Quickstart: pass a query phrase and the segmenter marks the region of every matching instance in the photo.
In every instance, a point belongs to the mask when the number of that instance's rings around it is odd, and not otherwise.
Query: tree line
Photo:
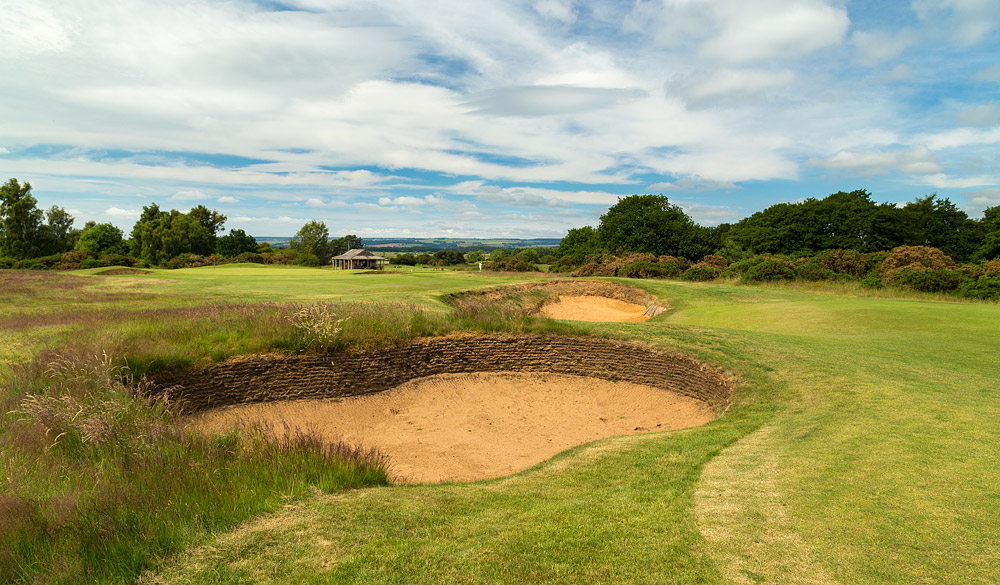
[[[204,264],[215,260],[216,256],[255,262],[291,263],[312,266],[329,265],[331,257],[363,246],[363,240],[354,234],[332,239],[324,222],[308,221],[290,241],[288,249],[274,248],[239,229],[231,229],[227,235],[220,235],[228,218],[224,214],[199,205],[184,213],[174,209],[166,211],[154,203],[144,207],[129,236],[112,224],[89,221],[80,229],[73,228],[74,219],[65,209],[55,206],[44,212],[38,208],[29,183],[12,178],[0,188],[0,268],[90,267],[104,265],[137,265],[179,267]]]
[[[581,266],[596,253],[614,254],[641,253],[682,258],[696,262],[709,255],[723,256],[732,263],[763,254],[805,257],[826,250],[849,250],[866,253],[891,250],[900,246],[925,246],[939,249],[957,262],[978,262],[1000,257],[1000,206],[988,207],[982,219],[973,219],[946,198],[929,195],[903,205],[874,202],[866,190],[835,193],[821,199],[810,198],[800,202],[775,204],[735,223],[709,227],[698,225],[678,206],[662,195],[645,194],[623,197],[602,216],[597,227],[587,226],[570,230],[559,244],[557,268],[571,269]]]

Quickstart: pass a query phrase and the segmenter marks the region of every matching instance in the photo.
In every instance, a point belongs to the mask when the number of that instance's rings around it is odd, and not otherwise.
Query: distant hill
[[[364,237],[363,241],[367,249],[390,252],[431,252],[444,249],[461,251],[465,252],[479,250],[488,251],[500,248],[553,248],[558,246],[560,238],[539,238],[529,239],[507,238],[488,238],[484,239],[468,238],[372,238]],[[254,236],[259,243],[269,243],[275,247],[286,247],[290,238],[282,237]]]

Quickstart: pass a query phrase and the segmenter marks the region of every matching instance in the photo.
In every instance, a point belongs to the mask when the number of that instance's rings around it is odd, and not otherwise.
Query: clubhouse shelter
[[[350,250],[344,254],[332,257],[332,264],[339,269],[382,269],[387,260],[382,257],[369,252],[362,248]]]

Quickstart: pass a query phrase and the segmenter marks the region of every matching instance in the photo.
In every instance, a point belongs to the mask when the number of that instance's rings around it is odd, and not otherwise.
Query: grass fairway
[[[703,427],[683,431],[609,439],[570,450],[530,470],[505,479],[466,484],[370,488],[305,498],[169,559],[141,579],[148,583],[846,583],[1000,583],[1000,392],[1000,305],[867,297],[790,287],[767,288],[660,281],[635,281],[670,304],[672,310],[645,323],[579,324],[579,329],[680,350],[726,369],[743,380],[736,402],[725,416]],[[406,273],[376,276],[292,268],[227,266],[165,272],[89,285],[66,295],[92,295],[95,311],[127,306],[128,298],[102,298],[119,286],[156,307],[240,301],[393,299],[444,309],[435,295],[516,280],[470,273]],[[41,315],[37,326],[10,327],[6,354],[24,358],[77,324],[59,321],[58,299],[23,299],[24,314]]]

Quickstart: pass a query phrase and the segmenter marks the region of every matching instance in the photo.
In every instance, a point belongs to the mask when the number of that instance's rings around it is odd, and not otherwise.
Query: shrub
[[[658,262],[668,270],[670,276],[678,276],[685,270],[691,266],[691,264],[687,259],[666,255],[658,257]]]
[[[166,266],[169,269],[175,269],[187,267],[199,267],[209,265],[214,263],[214,260],[210,258],[193,254],[181,254],[167,261]]]
[[[618,270],[618,275],[623,277],[648,279],[651,278],[666,278],[677,274],[671,271],[670,266],[651,260],[644,260],[627,265]]]
[[[607,269],[601,264],[597,262],[587,262],[571,274],[574,276],[580,277],[591,276],[610,276],[606,271]]]
[[[44,256],[36,258],[23,260],[23,262],[29,263],[33,265],[41,265],[45,268],[53,268],[57,266],[62,259],[62,254],[54,254],[52,255]]]
[[[489,270],[500,271],[521,272],[536,271],[537,267],[518,256],[510,256],[499,260],[490,262],[485,266]]]
[[[952,291],[958,288],[962,281],[962,276],[958,272],[947,269],[927,269],[917,263],[908,266],[893,270],[888,277],[889,282],[898,286],[924,292],[943,292]]]
[[[320,267],[320,260],[316,255],[309,252],[299,253],[297,258],[291,262],[293,265],[313,267]]]
[[[804,281],[820,281],[833,279],[836,276],[834,271],[815,261],[808,261],[802,263],[795,267],[795,274],[798,279]]]
[[[757,282],[787,280],[792,280],[796,277],[794,268],[791,262],[777,258],[765,258],[744,272],[740,279],[746,282]]]
[[[85,269],[96,268],[101,266],[100,261],[94,258],[88,258],[83,260],[80,264],[80,268]]]
[[[80,250],[73,250],[61,254],[60,260],[55,267],[60,270],[71,270],[81,268],[81,262],[88,259],[89,255],[86,251]]]
[[[932,270],[945,269],[950,269],[955,266],[955,262],[940,250],[936,248],[924,246],[899,246],[889,253],[881,265],[881,271],[883,275],[888,275],[895,270],[905,267],[911,267],[917,266]]]
[[[133,267],[135,264],[135,260],[128,256],[115,253],[107,254],[101,257],[100,262],[100,266],[116,266]]]
[[[725,257],[717,255],[705,255],[699,264],[710,266],[718,268],[720,273],[729,265],[729,261]]]
[[[1000,299],[1000,275],[996,276],[983,275],[975,279],[968,279],[963,281],[958,288],[959,293],[962,297],[981,299]]]
[[[816,254],[814,258],[816,263],[835,273],[846,274],[859,279],[863,278],[874,268],[885,259],[887,253],[876,253],[868,254],[853,250],[825,250]]]
[[[885,287],[885,284],[881,277],[879,271],[876,269],[872,269],[860,283],[864,288],[881,289]]]
[[[283,265],[292,263],[296,259],[297,254],[293,252],[265,252],[261,254],[265,264],[278,265]]]
[[[262,254],[254,252],[243,252],[236,256],[233,260],[234,262],[243,263],[249,263],[266,264],[265,260]]]
[[[987,276],[1000,278],[1000,259],[996,259],[985,263],[976,276]]]
[[[0,257],[0,269],[11,269],[16,267],[18,263],[16,259],[9,257]]]
[[[681,279],[692,281],[705,281],[714,280],[721,272],[721,270],[709,265],[697,264],[690,267],[681,274]]]

